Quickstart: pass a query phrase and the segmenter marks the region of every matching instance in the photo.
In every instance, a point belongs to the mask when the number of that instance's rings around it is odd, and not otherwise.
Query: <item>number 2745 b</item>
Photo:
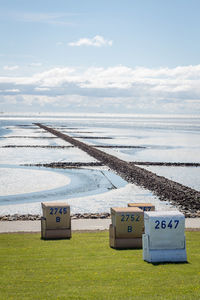
[[[67,208],[66,207],[62,208],[58,209],[60,208],[53,207],[55,208],[50,208],[50,214],[52,215],[56,215],[57,213],[62,214],[66,214],[67,212]]]

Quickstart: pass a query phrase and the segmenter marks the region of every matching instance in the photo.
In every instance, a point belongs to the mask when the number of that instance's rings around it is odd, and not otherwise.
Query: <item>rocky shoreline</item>
[[[15,215],[10,215],[0,216],[0,221],[34,221],[41,220],[41,217],[43,216],[36,214],[38,215],[26,214],[22,215],[18,214],[13,214]],[[77,213],[71,215],[71,219],[109,219],[110,217],[110,213]]]
[[[27,214],[22,214],[24,215],[17,214],[13,214],[15,215],[10,215],[0,216],[0,222],[7,221],[40,221],[42,217],[41,215],[35,214],[37,215]],[[111,217],[110,213],[109,213],[103,212],[105,213],[79,213],[71,214],[71,218],[72,220],[85,219],[110,219]],[[188,218],[194,218],[199,217],[200,219],[200,210],[198,214],[196,212],[195,214],[184,212],[180,207],[180,211]]]

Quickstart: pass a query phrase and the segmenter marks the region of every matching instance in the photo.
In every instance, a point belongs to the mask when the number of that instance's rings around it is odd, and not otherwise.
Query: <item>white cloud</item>
[[[0,90],[0,93],[18,93],[21,91],[18,89],[3,89],[5,90]]]
[[[112,46],[113,42],[112,40],[108,40],[104,39],[104,37],[97,35],[96,36],[90,39],[91,38],[82,38],[75,42],[71,42],[67,44],[70,46],[90,46],[97,47],[108,46]]]
[[[120,111],[134,112],[137,111],[158,112],[162,111],[167,112],[200,112],[200,65],[179,67],[175,68],[165,68],[153,69],[140,67],[134,68],[119,65],[114,67],[105,68],[101,67],[97,68],[92,67],[88,68],[73,68],[69,67],[55,68],[43,72],[37,73],[29,77],[19,77],[14,76],[0,77],[0,81],[1,99],[13,95],[15,93],[21,103],[32,105],[37,103],[37,105],[49,108],[55,106],[61,110],[66,108],[70,110],[88,110],[102,110],[107,111],[112,110],[112,107]]]
[[[50,88],[36,87],[35,90],[37,91],[44,92],[52,90]]]
[[[13,71],[19,69],[19,66],[17,65],[13,65],[15,66],[4,66],[3,69],[7,71]]]
[[[37,23],[41,23],[53,25],[74,26],[74,22],[73,24],[69,19],[77,14],[65,13],[40,13],[18,12],[14,12],[10,11],[10,12],[5,11],[1,11],[0,14],[1,19],[11,19],[17,22],[24,22]]]

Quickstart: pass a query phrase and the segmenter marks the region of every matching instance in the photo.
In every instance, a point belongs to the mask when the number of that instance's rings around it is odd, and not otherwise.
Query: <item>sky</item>
[[[200,114],[200,0],[100,0],[5,0],[0,0],[0,112],[30,112],[119,113]]]

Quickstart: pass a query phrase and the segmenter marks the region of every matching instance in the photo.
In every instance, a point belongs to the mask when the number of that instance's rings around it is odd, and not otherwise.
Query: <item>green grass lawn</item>
[[[109,247],[108,232],[83,233],[73,233],[72,240],[55,240],[45,241],[40,239],[40,234],[0,234],[0,299],[103,299],[200,299],[200,232],[186,232],[186,236],[188,263],[170,264],[162,264],[154,265],[143,261],[142,256],[142,250],[114,250]]]

